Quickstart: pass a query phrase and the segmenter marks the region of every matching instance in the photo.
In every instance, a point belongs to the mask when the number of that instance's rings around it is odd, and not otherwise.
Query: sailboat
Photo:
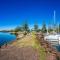
[[[48,35],[47,33],[44,37],[44,39],[48,41],[53,45],[60,45],[60,33],[59,35],[56,31],[55,33],[55,16],[56,12],[54,10],[54,22],[53,29],[53,33],[51,34],[49,34],[48,29],[47,31]]]

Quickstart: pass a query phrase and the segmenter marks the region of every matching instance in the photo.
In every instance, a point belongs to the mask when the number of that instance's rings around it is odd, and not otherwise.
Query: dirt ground
[[[17,47],[9,46],[6,48],[4,48],[0,49],[0,60],[39,60],[39,54],[38,54],[37,50],[36,50],[31,47],[18,48]]]

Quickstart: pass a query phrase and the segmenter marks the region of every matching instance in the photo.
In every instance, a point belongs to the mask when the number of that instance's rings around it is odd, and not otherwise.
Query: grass
[[[18,47],[25,47],[29,46],[33,47],[33,48],[38,50],[39,52],[40,60],[45,60],[46,56],[45,49],[41,47],[41,46],[38,40],[36,39],[35,32],[33,32],[32,31],[31,36],[27,36],[25,37],[21,40],[19,40],[12,45],[14,45]]]
[[[34,48],[38,49],[40,57],[40,60],[46,60],[46,56],[45,49],[41,46],[39,42],[36,38],[35,34],[31,34],[33,35],[33,39],[35,43],[33,47]]]

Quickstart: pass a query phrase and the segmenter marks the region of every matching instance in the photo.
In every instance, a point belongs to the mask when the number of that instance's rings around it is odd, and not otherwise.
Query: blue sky
[[[16,27],[17,26],[21,25],[26,19],[29,24],[31,28],[32,26],[33,28],[34,22],[37,22],[40,27],[41,27],[43,21],[45,21],[46,25],[51,24],[49,23],[53,24],[53,14],[55,9],[56,13],[56,23],[60,22],[60,0],[0,0],[0,29],[11,29],[12,27],[12,29]]]

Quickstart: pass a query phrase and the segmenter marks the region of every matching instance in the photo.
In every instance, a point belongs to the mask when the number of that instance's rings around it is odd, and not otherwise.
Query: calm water
[[[56,48],[56,50],[60,52],[60,45],[54,45],[56,46],[52,46]]]
[[[4,44],[14,41],[12,40],[16,40],[16,36],[11,34],[7,33],[0,32],[0,46],[4,45]]]

